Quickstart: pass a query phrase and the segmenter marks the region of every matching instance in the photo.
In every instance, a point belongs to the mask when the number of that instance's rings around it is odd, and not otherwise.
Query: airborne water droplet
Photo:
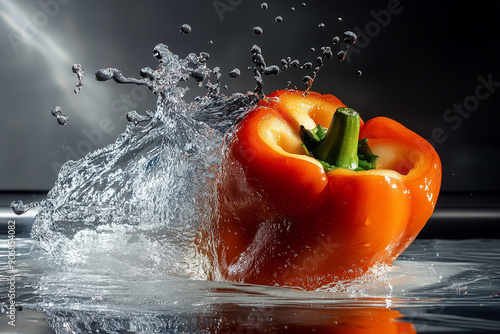
[[[275,75],[279,73],[279,67],[276,65],[272,65],[267,67],[264,69],[264,74],[267,75]]]
[[[333,44],[335,45],[339,43],[340,42],[340,38],[337,36],[336,35],[333,39]]]
[[[235,78],[239,77],[241,73],[239,69],[237,68],[233,69],[233,70],[229,72],[229,76],[233,78]]]
[[[12,210],[16,215],[20,215],[26,212],[26,207],[22,201],[20,200],[16,200],[18,201],[13,201],[10,206]]]
[[[283,20],[282,16],[277,16],[275,19],[276,22],[282,22]]]
[[[357,36],[354,32],[350,31],[346,31],[345,33],[344,31],[344,42],[348,45],[354,45],[357,40]]]
[[[362,75],[362,71],[360,70],[358,70],[357,73],[358,76],[361,76]]]
[[[253,30],[255,34],[260,35],[263,33],[263,29],[262,28],[257,26],[258,27],[254,27]]]
[[[261,5],[261,8],[264,9],[268,9],[268,4],[265,2],[264,1]]]
[[[312,66],[312,62],[307,62],[303,64],[300,68],[301,69],[310,69]]]
[[[342,50],[338,52],[337,55],[338,59],[341,61],[345,60],[346,52],[345,50]]]
[[[330,47],[323,47],[321,48],[322,56],[322,57],[326,57],[327,59],[331,59],[333,57],[333,53]]]
[[[85,78],[85,73],[82,65],[80,64],[74,63],[72,67],[72,71],[77,75],[78,82],[75,87],[74,92],[76,94],[80,93],[83,87],[83,83],[82,83],[84,76]]]
[[[60,106],[53,106],[55,107],[51,108],[51,114],[55,117],[56,117],[58,124],[62,125],[66,125],[67,124],[69,120],[68,116],[62,113],[62,110]]]
[[[324,28],[325,26],[325,24],[323,23],[321,23],[317,26],[320,28]]]
[[[10,206],[13,212],[17,215],[21,215],[25,213],[31,209],[40,206],[40,204],[39,202],[35,202],[27,204],[25,204],[21,201],[23,200],[16,200],[11,203]]]
[[[182,24],[180,27],[180,32],[184,34],[188,34],[192,32],[192,29],[190,25],[188,24]]]
[[[343,21],[342,17],[338,17],[337,21],[338,19],[338,22],[342,22]]]

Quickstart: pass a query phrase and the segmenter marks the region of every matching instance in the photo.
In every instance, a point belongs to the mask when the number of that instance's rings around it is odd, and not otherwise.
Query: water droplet
[[[68,116],[62,113],[62,110],[60,106],[53,106],[55,107],[51,108],[51,114],[55,117],[56,117],[58,124],[62,125],[66,125],[67,124],[69,120]]]
[[[190,25],[188,24],[182,24],[180,27],[180,32],[184,34],[188,34],[192,32],[192,29]]]
[[[295,7],[291,7],[291,10],[294,11],[296,10]]]
[[[326,59],[331,59],[333,57],[333,53],[330,47],[323,47],[321,48],[322,56],[328,58]]]
[[[298,61],[300,60],[294,60],[290,62],[290,66],[294,67],[295,68],[299,67],[300,62]]]
[[[336,35],[333,39],[333,44],[335,45],[339,43],[340,42],[340,38],[337,36]]]
[[[308,84],[312,81],[312,77],[307,75],[303,77],[303,82],[307,84]]]
[[[357,73],[358,76],[361,76],[362,75],[362,71],[360,70],[358,70]]]
[[[265,2],[264,1],[261,5],[261,9],[268,9],[268,4]]]
[[[256,54],[261,54],[262,52],[261,48],[259,46],[255,45],[253,45],[250,51],[251,53]]]
[[[264,74],[267,75],[274,75],[278,74],[280,70],[278,66],[276,65],[272,65],[267,67],[264,69]]]
[[[311,52],[315,52],[317,50],[313,47],[311,47],[310,50]]]
[[[321,23],[317,26],[320,28],[324,28],[325,26],[325,24],[323,23]]]
[[[351,45],[355,44],[356,40],[357,40],[357,36],[354,32],[350,31],[346,31],[345,33],[344,31],[344,41],[347,45]]]
[[[337,53],[337,58],[341,61],[345,60],[346,52],[345,50],[342,50]]]
[[[200,52],[200,54],[197,60],[198,60],[199,63],[204,63],[210,58],[210,54],[206,52]]]
[[[13,212],[17,215],[21,215],[25,213],[29,210],[33,208],[41,206],[39,202],[35,202],[27,204],[25,204],[20,200],[16,200],[11,203],[10,206]]]
[[[214,43],[213,40],[211,40],[207,43],[210,45],[212,45]]]
[[[282,16],[277,16],[275,19],[276,22],[282,22],[283,20]]]
[[[306,7],[307,4],[304,2],[300,5],[303,7]]]
[[[85,73],[82,65],[80,64],[74,63],[72,67],[72,70],[77,76],[78,81],[74,90],[75,95],[76,94],[80,93],[83,87],[83,83],[82,83],[84,76],[85,78]]]
[[[16,200],[18,201],[13,201],[10,206],[12,210],[16,215],[20,215],[26,212],[27,211],[24,204],[21,200]]]
[[[301,69],[308,69],[312,68],[312,62],[307,62],[303,64],[300,68]]]
[[[258,35],[261,35],[263,33],[263,29],[260,27],[257,26],[253,28],[254,33]]]
[[[233,69],[233,70],[229,72],[229,76],[233,78],[236,78],[240,76],[241,74],[240,70],[237,68]]]
[[[338,19],[338,22],[342,22],[343,21],[342,17],[338,17],[337,21]]]

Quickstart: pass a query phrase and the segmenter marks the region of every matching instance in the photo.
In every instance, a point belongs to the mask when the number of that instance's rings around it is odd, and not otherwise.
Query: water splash
[[[212,184],[220,157],[219,149],[223,141],[223,135],[258,99],[253,95],[238,94],[228,97],[221,95],[219,89],[220,72],[218,68],[210,69],[206,64],[208,53],[190,54],[183,59],[172,53],[166,45],[158,44],[152,52],[159,64],[157,69],[143,68],[140,72],[141,78],[126,77],[118,68],[99,69],[94,77],[99,81],[113,80],[119,83],[143,85],[158,96],[155,111],[146,111],[145,116],[133,111],[127,114],[128,126],[114,143],[89,154],[78,161],[70,161],[63,165],[54,186],[40,206],[40,210],[33,225],[32,236],[38,239],[37,253],[63,266],[108,266],[117,261],[139,272],[145,271],[177,276],[204,277],[194,251],[194,238],[201,223],[210,212],[209,204]],[[191,104],[182,100],[187,88],[179,85],[191,78],[203,83],[209,88],[206,96],[195,99]],[[18,202],[14,209],[24,213],[29,208]]]
[[[304,76],[308,92],[325,59],[332,59],[333,53],[330,47],[323,46],[315,68],[311,62],[300,63],[290,57],[281,60],[281,66],[266,64],[260,46],[254,45],[251,50],[256,87],[253,94],[234,94],[228,97],[220,94],[220,69],[207,67],[209,53],[190,53],[184,59],[173,53],[165,44],[157,44],[152,55],[159,61],[156,70],[146,66],[139,71],[140,78],[127,77],[117,68],[102,68],[95,73],[95,79],[102,82],[112,80],[121,84],[143,85],[158,97],[155,110],[141,114],[134,110],[127,113],[128,127],[115,143],[93,152],[78,161],[69,161],[61,169],[58,179],[45,200],[38,204],[40,209],[33,226],[32,235],[39,240],[36,251],[62,266],[108,266],[116,260],[138,272],[151,272],[176,276],[205,278],[205,262],[195,254],[194,240],[200,225],[212,215],[211,196],[216,170],[221,158],[220,151],[225,135],[230,136],[230,130],[260,98],[264,98],[262,75],[276,75],[290,68],[314,69],[313,76]],[[183,98],[188,88],[180,85],[190,79],[207,88],[207,93],[188,104]],[[12,206],[17,213],[25,212],[31,207],[19,202]],[[52,112],[55,117],[67,120],[59,107],[55,107]],[[80,83],[84,76],[83,67],[74,66]],[[240,76],[239,69],[233,69],[229,77]]]

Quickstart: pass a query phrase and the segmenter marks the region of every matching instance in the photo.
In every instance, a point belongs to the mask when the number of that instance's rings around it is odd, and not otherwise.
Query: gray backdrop
[[[126,126],[125,113],[129,110],[143,111],[154,108],[156,98],[138,87],[96,82],[92,76],[98,68],[117,67],[127,76],[139,76],[139,70],[145,66],[156,67],[156,62],[150,53],[157,43],[163,42],[179,55],[204,51],[211,55],[208,63],[210,67],[220,66],[223,75],[222,84],[229,86],[223,93],[244,92],[254,89],[250,48],[255,44],[259,45],[268,64],[277,64],[285,57],[314,62],[321,46],[331,46],[338,52],[338,46],[333,46],[332,39],[346,30],[358,32],[359,40],[344,62],[327,61],[312,90],[333,94],[358,111],[365,120],[382,115],[396,119],[434,143],[443,160],[443,191],[499,191],[500,181],[497,172],[500,161],[496,142],[500,117],[496,109],[500,98],[500,76],[496,35],[498,22],[492,2],[476,2],[464,5],[449,1],[306,1],[305,8],[300,1],[267,1],[268,9],[261,9],[261,1],[237,0],[143,1],[53,0],[27,1],[0,0],[0,114],[0,191],[49,190],[53,184],[61,164],[114,141]],[[291,70],[285,75],[265,78],[265,94],[285,87],[288,80],[303,89],[301,77],[312,71]],[[77,80],[70,68],[74,62],[83,64],[86,71],[83,90],[78,96],[72,93]],[[60,126],[49,111],[58,104],[69,118],[67,126]],[[191,34],[181,34],[179,28],[185,22],[192,26]],[[239,79],[230,78],[227,73],[236,67],[242,71]],[[204,93],[194,86],[188,97]],[[252,31],[256,25],[265,31],[259,36]],[[280,14],[283,22],[274,22]]]

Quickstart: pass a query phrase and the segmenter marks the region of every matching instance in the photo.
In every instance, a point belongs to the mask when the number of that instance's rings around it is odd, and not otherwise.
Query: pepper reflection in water
[[[200,318],[196,320],[201,331],[212,333],[335,333],[355,334],[360,333],[390,334],[395,333],[406,334],[417,333],[412,323],[401,321],[402,315],[396,310],[392,310],[384,307],[336,308],[320,305],[308,308],[295,306],[279,307],[258,307],[223,304],[213,311],[213,317]],[[376,299],[369,302],[376,303]],[[381,305],[385,302],[380,300]]]

